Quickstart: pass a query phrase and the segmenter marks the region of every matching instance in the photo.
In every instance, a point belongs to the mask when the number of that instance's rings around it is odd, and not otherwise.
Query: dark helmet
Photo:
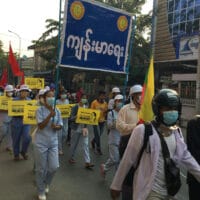
[[[163,107],[169,107],[173,109],[178,111],[179,116],[178,120],[180,118],[182,106],[179,95],[178,95],[176,91],[171,89],[161,89],[158,94],[155,95],[152,101],[152,108],[158,122],[162,122],[163,124],[163,118],[160,112],[160,108]]]

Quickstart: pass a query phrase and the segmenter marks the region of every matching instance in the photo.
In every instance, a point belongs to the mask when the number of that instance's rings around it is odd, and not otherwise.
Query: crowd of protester
[[[168,180],[168,173],[167,169],[169,159],[175,169],[184,166],[188,171],[188,182],[189,186],[190,200],[200,199],[199,194],[194,194],[200,187],[199,144],[199,116],[188,123],[187,136],[188,149],[184,140],[181,129],[178,125],[181,113],[181,101],[179,96],[176,91],[169,89],[162,89],[155,95],[152,101],[152,106],[155,117],[153,121],[149,122],[150,126],[150,130],[146,138],[146,124],[142,123],[139,118],[139,113],[141,106],[142,85],[136,85],[131,87],[126,97],[123,96],[119,87],[112,88],[109,101],[105,91],[98,91],[95,98],[89,103],[88,96],[81,87],[74,93],[70,93],[61,84],[57,90],[55,84],[51,84],[39,90],[31,90],[26,84],[15,87],[9,84],[4,87],[0,88],[0,95],[12,101],[24,101],[37,100],[37,104],[38,108],[35,115],[37,124],[33,127],[23,122],[23,116],[8,116],[8,110],[0,109],[0,144],[5,145],[5,150],[12,153],[14,161],[18,162],[29,159],[29,148],[31,141],[33,145],[34,169],[37,188],[38,200],[46,200],[54,176],[59,166],[59,156],[65,155],[63,146],[67,143],[70,146],[68,162],[73,165],[76,163],[76,155],[78,144],[82,145],[84,165],[85,169],[90,170],[96,167],[100,170],[100,174],[104,179],[108,171],[114,168],[115,174],[110,189],[112,200],[118,199],[121,193],[122,200],[166,200],[174,197],[180,188],[180,184],[170,186],[173,179]],[[97,124],[93,125],[83,124],[76,121],[79,108],[89,108],[100,111],[100,115]],[[97,157],[105,153],[108,153],[108,159],[98,167],[91,159],[90,152],[90,147]],[[69,117],[62,117],[60,110],[54,105],[66,105],[73,104]],[[102,152],[102,136],[106,129],[108,134],[107,140],[108,148],[108,152]],[[145,138],[148,145],[144,145]]]

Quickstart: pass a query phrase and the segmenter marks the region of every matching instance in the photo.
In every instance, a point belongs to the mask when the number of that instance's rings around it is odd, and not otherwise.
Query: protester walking
[[[179,95],[174,90],[168,89],[163,89],[153,98],[152,105],[153,111],[155,115],[155,121],[152,121],[151,126],[151,134],[149,134],[148,142],[140,158],[139,163],[134,174],[133,185],[132,189],[133,193],[132,199],[137,200],[168,200],[178,192],[181,186],[180,179],[180,173],[179,166],[185,167],[190,173],[194,175],[197,180],[200,181],[200,166],[187,149],[181,130],[176,124],[178,119],[180,118],[181,110],[181,104]],[[130,139],[111,186],[111,194],[113,199],[117,199],[119,197],[123,182],[131,166],[136,167],[139,158],[138,158],[144,142],[145,127],[144,124],[140,124],[132,132]]]
[[[58,141],[59,155],[63,155],[64,154],[63,151],[63,143],[66,141],[68,132],[68,118],[64,117],[66,118],[61,119],[63,120],[63,124],[62,129],[58,131]],[[62,90],[60,94],[59,93],[59,98],[56,102],[57,105],[65,105],[69,104],[69,100],[67,99],[67,95],[65,90]]]
[[[119,164],[120,159],[119,156],[119,150],[120,134],[118,130],[116,128],[116,122],[118,115],[119,110],[122,108],[123,104],[123,96],[119,94],[114,97],[114,101],[113,110],[112,110],[108,112],[107,121],[107,125],[109,129],[108,137],[109,153],[109,157],[105,164],[101,164],[100,169],[101,174],[104,179],[105,177],[107,172],[114,166],[116,171]]]
[[[33,143],[34,145],[34,152],[35,164],[36,170],[35,170],[37,190],[38,192],[38,200],[46,200],[46,195],[49,191],[49,186],[51,183],[56,171],[59,166],[58,149],[58,140],[57,131],[62,128],[63,124],[60,111],[56,108],[54,108],[54,103],[55,101],[54,92],[49,90],[44,93],[44,104],[39,107],[36,112],[36,117],[38,128],[35,134],[35,138]]]
[[[118,87],[114,87],[113,89],[112,87],[112,96],[108,103],[108,111],[112,110],[114,107],[114,99],[116,95],[120,94],[120,89]]]
[[[83,153],[85,164],[85,168],[87,169],[91,169],[95,166],[91,162],[90,154],[89,149],[89,133],[88,128],[86,124],[80,124],[76,123],[76,121],[78,110],[79,107],[88,108],[88,102],[87,97],[84,93],[80,98],[81,98],[79,103],[73,107],[71,112],[70,119],[71,123],[70,124],[71,128],[71,132],[72,136],[71,139],[70,152],[69,163],[72,164],[76,163],[75,158],[76,151],[79,143],[81,139],[82,144],[83,152]]]
[[[137,84],[130,88],[129,94],[130,98],[130,103],[123,106],[119,112],[118,117],[116,123],[116,127],[119,132],[120,132],[121,136],[120,144],[119,149],[120,157],[121,159],[126,148],[128,141],[133,130],[136,126],[138,124],[139,118],[138,114],[140,109],[140,100],[142,92],[142,86]],[[122,199],[124,200],[128,200],[132,198],[132,184],[129,180],[129,178],[131,171],[130,172],[124,182],[122,190]]]
[[[5,150],[11,152],[12,152],[12,145],[11,128],[11,121],[12,117],[8,116],[8,110],[2,110],[4,109],[0,110],[0,146],[4,139],[5,141],[6,139],[6,146]],[[13,93],[14,89],[12,85],[7,85],[4,90],[5,96],[6,101],[12,100]]]
[[[14,160],[17,161],[21,160],[20,159],[20,153],[24,160],[26,160],[28,159],[28,155],[27,153],[29,145],[31,141],[30,130],[30,125],[26,124],[23,124],[23,116],[13,116],[11,122],[11,129],[13,145]],[[30,91],[28,86],[26,85],[21,85],[19,91],[19,96],[14,98],[13,101],[17,101],[22,100],[27,101],[31,100],[28,96]]]
[[[102,155],[101,146],[101,135],[103,134],[106,118],[108,107],[108,105],[106,101],[105,102],[106,94],[104,91],[99,91],[98,98],[93,101],[92,101],[91,105],[91,109],[101,110],[100,111],[100,115],[98,125],[93,125],[94,135],[94,137],[91,142],[92,147],[95,151],[96,154],[101,155]]]

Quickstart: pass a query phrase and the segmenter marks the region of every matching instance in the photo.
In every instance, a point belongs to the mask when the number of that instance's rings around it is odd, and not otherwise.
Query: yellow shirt
[[[108,104],[105,102],[101,103],[96,100],[94,100],[91,104],[91,109],[101,110],[100,111],[99,123],[100,122],[104,122],[106,118],[108,108]]]

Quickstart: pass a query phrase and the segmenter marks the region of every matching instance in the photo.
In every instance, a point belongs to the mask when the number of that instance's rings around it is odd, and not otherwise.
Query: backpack
[[[138,160],[135,167],[131,167],[131,168],[126,176],[124,180],[123,185],[130,187],[134,184],[133,183],[134,174],[138,167],[143,153],[144,151],[147,147],[148,142],[149,140],[149,136],[153,134],[152,127],[151,123],[147,122],[144,123],[145,128],[144,135],[143,145],[138,155]],[[126,147],[128,143],[128,139],[126,145]]]

